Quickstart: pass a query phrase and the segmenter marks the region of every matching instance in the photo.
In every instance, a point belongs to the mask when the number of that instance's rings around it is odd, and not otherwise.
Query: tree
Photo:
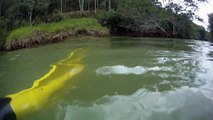
[[[213,41],[213,13],[211,14],[209,14],[209,27],[210,31],[211,41]]]
[[[7,0],[9,1],[5,1],[4,6],[2,13],[2,17],[7,24],[7,30],[11,30],[13,29],[21,26],[23,21],[27,18],[28,18],[28,13],[26,7],[26,6],[23,1],[19,0],[16,1],[16,5],[15,3],[14,5],[12,0],[11,1]]]
[[[164,8],[172,10],[175,14],[187,13],[185,14],[187,14],[192,18],[200,20],[202,20],[202,19],[198,17],[195,13],[198,9],[198,4],[201,3],[209,1],[207,0],[177,0],[179,1],[175,0],[162,0],[162,7],[166,7]]]
[[[95,0],[94,4],[95,14],[97,11],[97,4],[96,6],[97,2],[96,0]]]
[[[90,9],[90,0],[87,0],[87,10],[89,13]]]
[[[96,0],[97,12],[99,9],[99,0]]]
[[[2,13],[2,8],[4,0],[1,0],[0,3],[0,17]]]
[[[79,4],[80,14],[82,15],[84,11],[84,0],[79,0]]]
[[[5,42],[6,32],[7,31],[6,28],[7,28],[4,20],[2,20],[1,16],[0,19],[0,50],[1,50]]]
[[[61,15],[63,12],[63,0],[61,0],[60,6],[61,10]]]
[[[28,0],[26,1],[26,5],[28,8],[28,12],[30,27],[32,24],[32,20],[33,10],[35,9],[36,5],[36,1],[34,0]]]
[[[42,17],[44,14],[45,22],[48,22],[48,9],[50,4],[50,0],[37,0],[37,3],[35,9],[40,16],[41,13]]]
[[[200,40],[207,40],[207,36],[206,38],[207,33],[204,27],[196,25],[195,29],[194,27],[195,31],[195,35],[197,35],[193,38]]]
[[[190,30],[189,28],[193,28],[192,27],[189,20],[196,19],[202,21],[202,19],[200,18],[195,14],[197,9],[198,9],[198,3],[203,2],[207,2],[207,0],[181,0],[177,1],[171,0],[163,0],[162,3],[162,7],[163,7],[168,11],[169,15],[167,18],[167,20],[170,24],[171,22],[172,27],[169,27],[173,29],[171,31],[173,36],[179,36],[187,32],[188,32],[189,34]],[[181,31],[185,29],[187,31],[181,32]],[[186,26],[190,27],[188,28],[184,27]],[[184,36],[186,37],[185,34]],[[191,35],[186,35],[189,36]]]
[[[122,15],[132,19],[136,22],[134,23],[137,24],[137,27],[133,26],[136,28],[133,28],[137,31],[145,32],[148,31],[155,29],[159,29],[163,32],[165,32],[164,28],[160,26],[160,16],[162,12],[161,12],[163,9],[159,7],[155,0],[131,0],[133,1],[125,0],[119,0],[118,5],[118,13],[119,11]]]
[[[109,0],[108,3],[108,9],[110,12],[111,8],[111,0]]]
[[[191,21],[189,16],[187,15],[189,14],[183,13],[177,14],[169,10],[167,10],[166,18],[165,16],[162,20],[167,22],[167,25],[163,27],[167,30],[167,32],[171,33],[173,37],[186,38],[190,38],[191,34],[190,32],[192,31],[192,27],[191,25],[192,21]]]

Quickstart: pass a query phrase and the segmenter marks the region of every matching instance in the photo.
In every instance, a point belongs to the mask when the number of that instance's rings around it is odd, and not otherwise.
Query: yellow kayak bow
[[[80,64],[85,55],[86,50],[84,49],[77,49],[70,53],[69,57],[60,61],[55,64],[51,65],[52,69],[45,75],[39,79],[34,82],[32,87],[14,94],[8,95],[4,98],[0,100],[0,120],[13,120],[19,119],[30,113],[32,113],[39,110],[45,106],[51,99],[51,96],[65,86],[66,82],[70,81],[71,79],[72,78],[78,74],[84,69],[84,65]]]

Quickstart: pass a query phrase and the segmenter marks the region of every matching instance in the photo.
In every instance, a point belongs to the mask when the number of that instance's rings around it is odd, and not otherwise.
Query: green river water
[[[76,38],[76,40],[67,40],[60,43],[42,46],[41,47],[24,49],[0,54],[0,96],[1,98],[9,94],[18,92],[22,90],[30,88],[35,80],[40,78],[51,69],[50,65],[55,63],[66,57],[69,53],[78,48],[84,48],[88,51],[82,63],[86,67],[83,71],[72,79],[70,83],[66,84],[60,94],[57,94],[51,97],[51,104],[32,114],[25,116],[23,120],[213,120],[213,44],[208,42],[192,40],[156,39],[142,38],[129,38],[123,37],[101,38],[83,37],[85,38]]]

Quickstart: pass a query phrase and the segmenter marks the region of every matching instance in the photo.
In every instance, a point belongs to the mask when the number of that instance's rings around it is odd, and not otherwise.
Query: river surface
[[[51,65],[67,57],[73,51],[79,48],[86,49],[85,57],[80,64],[84,65],[84,69],[67,83],[57,94],[52,95],[49,99],[48,105],[37,111],[23,117],[22,120],[213,120],[213,44],[208,42],[192,40],[158,39],[116,37],[108,38],[89,38],[78,38],[75,40],[67,40],[60,43],[42,46],[41,47],[24,49],[0,54],[0,98],[32,87],[34,81],[42,77],[51,70]]]

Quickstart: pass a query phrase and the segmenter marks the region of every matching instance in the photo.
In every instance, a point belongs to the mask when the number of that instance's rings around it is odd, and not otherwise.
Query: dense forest
[[[171,37],[189,39],[189,38],[206,40],[206,32],[204,28],[193,23],[192,20],[195,19],[202,21],[202,19],[196,16],[195,12],[198,8],[198,4],[202,2],[206,2],[206,0],[184,0],[179,3],[174,2],[171,0],[164,0],[160,1],[156,0],[0,0],[0,45],[2,46],[4,43],[8,34],[13,30],[25,26],[33,26],[44,23],[56,22],[60,21],[64,19],[80,17],[93,17],[97,19],[103,26],[107,26],[110,30],[111,34],[122,35],[140,36],[151,37]]]

